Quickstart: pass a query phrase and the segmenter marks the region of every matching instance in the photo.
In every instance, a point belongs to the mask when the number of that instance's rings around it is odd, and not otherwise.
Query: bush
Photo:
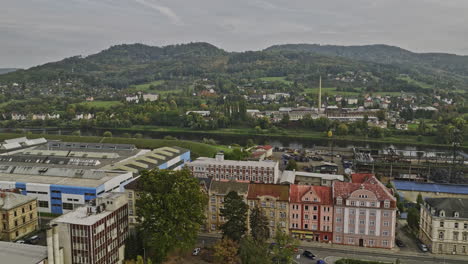
[[[103,133],[103,137],[112,137],[112,132],[108,131],[106,131]]]
[[[128,133],[123,133],[122,136],[124,138],[129,138],[132,136]]]
[[[163,139],[166,140],[176,140],[178,139],[172,136],[168,135],[166,137],[165,135]]]
[[[141,133],[137,133],[133,136],[138,139],[140,138],[143,138],[143,135]]]

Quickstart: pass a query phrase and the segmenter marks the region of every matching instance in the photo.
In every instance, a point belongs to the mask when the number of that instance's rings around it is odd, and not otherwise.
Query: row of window
[[[388,217],[392,214],[391,213],[390,211],[383,211],[383,217]],[[358,209],[359,215],[364,216],[366,214],[366,210],[359,210]],[[371,216],[376,216],[376,210],[369,210],[370,217]],[[336,208],[336,212],[337,214],[341,214],[343,212],[343,208]],[[350,215],[354,215],[356,214],[356,210],[354,209],[349,209],[349,213]]]
[[[460,228],[461,226],[462,225],[457,222],[454,223],[454,228]],[[439,223],[440,227],[445,227],[445,223],[446,222],[442,221]],[[463,227],[464,229],[468,229],[468,223],[463,223]],[[448,225],[447,227],[449,227]]]

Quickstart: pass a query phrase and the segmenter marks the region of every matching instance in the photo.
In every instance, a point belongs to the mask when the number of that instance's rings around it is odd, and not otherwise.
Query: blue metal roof
[[[468,194],[468,185],[450,184],[425,183],[405,181],[401,181],[395,180],[393,184],[397,190],[411,191],[434,192],[444,193],[463,194]]]

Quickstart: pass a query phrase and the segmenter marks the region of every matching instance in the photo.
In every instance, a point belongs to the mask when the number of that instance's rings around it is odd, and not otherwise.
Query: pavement
[[[342,245],[330,244],[315,242],[311,242],[301,241],[299,248],[301,253],[304,250],[308,250],[317,256],[317,259],[325,260],[328,264],[332,264],[337,260],[343,258],[347,258],[365,260],[378,261],[390,263],[394,263],[398,260],[403,264],[413,264],[417,261],[420,264],[468,264],[468,257],[464,256],[450,255],[437,255],[429,253],[423,253],[419,251],[402,250],[396,247],[392,249],[366,248]],[[204,233],[199,235],[198,241],[200,246],[207,246],[212,245],[221,238],[221,234]],[[316,260],[311,260],[301,256],[295,259],[296,263],[301,264],[305,264],[316,263]]]

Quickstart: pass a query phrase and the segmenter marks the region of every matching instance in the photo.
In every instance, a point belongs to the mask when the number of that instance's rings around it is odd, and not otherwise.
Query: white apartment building
[[[439,254],[449,254],[468,255],[468,199],[454,198],[426,198],[425,201],[424,206],[421,206],[420,215],[420,227],[419,236],[420,240],[428,246],[432,253]]]
[[[268,161],[245,161],[225,160],[223,152],[219,152],[215,158],[200,157],[194,161],[187,164],[188,167],[192,172],[195,177],[202,178],[206,178],[210,177],[214,180],[223,181],[233,181],[231,180],[250,182],[276,183],[280,174],[278,162]]]

